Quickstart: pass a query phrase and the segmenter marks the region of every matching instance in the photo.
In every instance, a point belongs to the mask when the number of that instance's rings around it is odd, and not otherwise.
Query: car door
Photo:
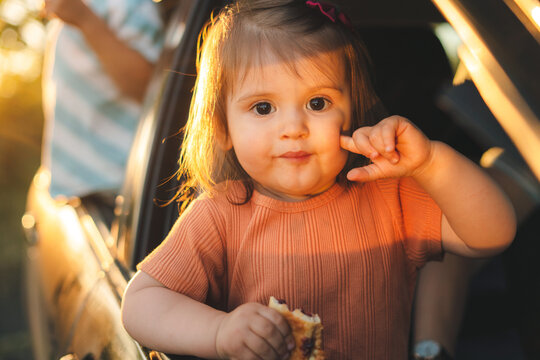
[[[168,143],[161,148],[162,140],[178,131],[189,107],[189,94],[194,82],[194,63],[198,34],[209,15],[213,5],[211,1],[186,0],[178,3],[171,17],[165,37],[165,46],[150,84],[126,176],[127,180],[111,223],[108,211],[90,199],[53,200],[48,193],[48,173],[42,168],[36,175],[28,194],[27,212],[23,220],[29,244],[26,265],[26,287],[35,359],[47,359],[70,355],[79,359],[141,359],[161,356],[139,346],[125,331],[121,323],[120,314],[121,297],[129,279],[132,275],[135,255],[126,256],[134,248],[133,244],[146,244],[148,236],[147,224],[155,233],[156,222],[163,221],[158,227],[163,233],[171,220],[166,221],[161,208],[153,204],[159,182],[171,173],[179,144]]]
[[[47,190],[47,174],[41,170],[34,179],[29,193],[25,227],[29,233],[29,244],[26,262],[26,290],[28,302],[28,311],[35,355],[36,359],[48,359],[64,355],[68,350],[73,330],[86,298],[100,277],[101,267],[86,236],[75,208],[81,205],[75,201],[63,202],[51,200]],[[28,224],[29,218],[36,219]]]
[[[178,132],[189,108],[190,92],[194,84],[194,62],[199,31],[209,16],[213,3],[201,1],[183,1],[176,6],[164,39],[164,50],[156,69],[145,103],[145,110],[132,149],[126,173],[126,182],[121,194],[117,200],[117,218],[113,221],[112,232],[104,234],[104,240],[110,239],[107,249],[104,242],[100,243],[101,249],[96,249],[95,253],[102,265],[99,279],[87,296],[71,341],[71,347],[76,354],[93,354],[95,359],[133,359],[143,356],[155,358],[166,356],[140,347],[127,335],[120,321],[120,301],[133,269],[128,263],[125,255],[130,243],[136,242],[142,245],[152,238],[151,234],[161,234],[167,231],[175,216],[170,212],[160,216],[163,209],[155,201],[160,189],[159,185],[173,173],[179,148],[178,138],[170,137]],[[122,233],[121,229],[125,229],[131,219],[133,226],[137,226],[137,232]],[[135,205],[139,200],[143,209],[147,206],[147,213],[136,209]],[[148,220],[153,221],[150,226],[149,234],[144,230]],[[141,188],[133,187],[134,184],[146,184]],[[161,223],[157,231],[155,223],[158,219]],[[93,232],[100,228],[96,222]],[[168,138],[175,139],[168,142],[163,141]],[[89,338],[88,334],[100,334]],[[94,215],[86,219],[97,219]],[[131,205],[128,212],[125,205]],[[146,205],[145,200],[151,203]]]
[[[168,34],[166,40],[166,47],[171,50],[164,56],[171,64],[156,75],[161,78],[159,88],[150,91],[160,95],[158,99],[150,99],[148,109],[139,128],[128,163],[126,180],[120,196],[117,200],[117,210],[118,220],[113,226],[113,235],[119,252],[117,257],[126,267],[133,271],[137,263],[162,241],[178,216],[178,208],[174,206],[162,206],[174,197],[178,184],[175,174],[181,143],[181,130],[187,118],[196,76],[195,62],[200,31],[210,16],[211,12],[220,6],[221,1],[182,1],[179,5],[183,9],[182,13],[188,14],[182,25],[174,26]]]

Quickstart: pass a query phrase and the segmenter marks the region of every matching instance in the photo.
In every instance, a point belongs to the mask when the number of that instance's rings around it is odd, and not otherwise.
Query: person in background
[[[489,260],[485,259],[473,259],[447,253],[442,262],[431,262],[426,264],[419,273],[417,291],[414,306],[413,325],[414,342],[412,359],[417,360],[431,359],[436,360],[451,360],[455,358],[456,345],[464,314],[471,278]]]
[[[156,61],[161,51],[163,35],[163,23],[157,4],[149,0],[111,0],[107,1],[87,0],[44,0],[43,15],[51,19],[44,63],[43,86],[45,125],[42,153],[42,166],[48,169],[51,176],[50,191],[51,197],[95,196],[111,206],[122,183],[126,162],[140,114],[142,100]]]

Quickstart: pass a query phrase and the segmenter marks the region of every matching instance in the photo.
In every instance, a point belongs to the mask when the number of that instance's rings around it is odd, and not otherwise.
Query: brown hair
[[[240,74],[245,74],[250,66],[263,63],[265,53],[262,49],[269,51],[287,64],[293,64],[295,59],[325,52],[336,52],[341,56],[345,69],[345,77],[349,82],[352,104],[350,133],[361,126],[372,125],[377,121],[373,110],[378,101],[371,84],[369,68],[369,57],[359,37],[352,29],[338,21],[333,22],[318,10],[307,6],[304,1],[288,0],[246,0],[237,2],[222,9],[216,17],[212,17],[201,32],[202,47],[198,51],[197,66],[198,74],[180,156],[178,176],[184,181],[177,195],[177,200],[182,203],[182,209],[200,192],[213,194],[217,183],[229,180],[241,180],[246,188],[246,202],[252,197],[253,183],[239,163],[233,149],[224,152],[222,145],[226,141],[228,134],[225,103]],[[361,156],[349,153],[349,159],[337,180],[346,182],[345,174],[354,167],[365,164],[367,160]]]

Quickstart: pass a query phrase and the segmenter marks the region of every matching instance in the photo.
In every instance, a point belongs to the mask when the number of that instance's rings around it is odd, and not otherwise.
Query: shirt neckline
[[[336,182],[336,183],[323,193],[302,201],[294,202],[290,202],[276,199],[262,194],[256,190],[253,191],[252,202],[257,205],[281,212],[300,212],[320,207],[326,205],[340,195],[344,190],[343,186]]]

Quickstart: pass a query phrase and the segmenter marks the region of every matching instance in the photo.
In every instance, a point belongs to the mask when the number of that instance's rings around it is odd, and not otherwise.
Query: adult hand
[[[286,359],[295,345],[290,328],[283,316],[276,311],[258,303],[248,303],[240,306],[230,313],[225,315],[218,329],[216,337],[216,350],[220,358],[235,359]]]
[[[84,22],[92,12],[88,6],[81,0],[44,0],[43,10],[42,11],[44,16],[51,17],[57,17],[66,23],[80,28]]]
[[[382,120],[377,124],[371,127],[367,126],[356,130],[351,137],[341,135],[341,146],[346,150],[366,156],[371,159],[371,164],[353,169],[347,174],[347,178],[352,181],[371,181],[382,178],[392,178],[408,176],[413,176],[421,172],[429,163],[431,159],[433,144],[424,134],[407,119],[399,116],[392,116]]]

